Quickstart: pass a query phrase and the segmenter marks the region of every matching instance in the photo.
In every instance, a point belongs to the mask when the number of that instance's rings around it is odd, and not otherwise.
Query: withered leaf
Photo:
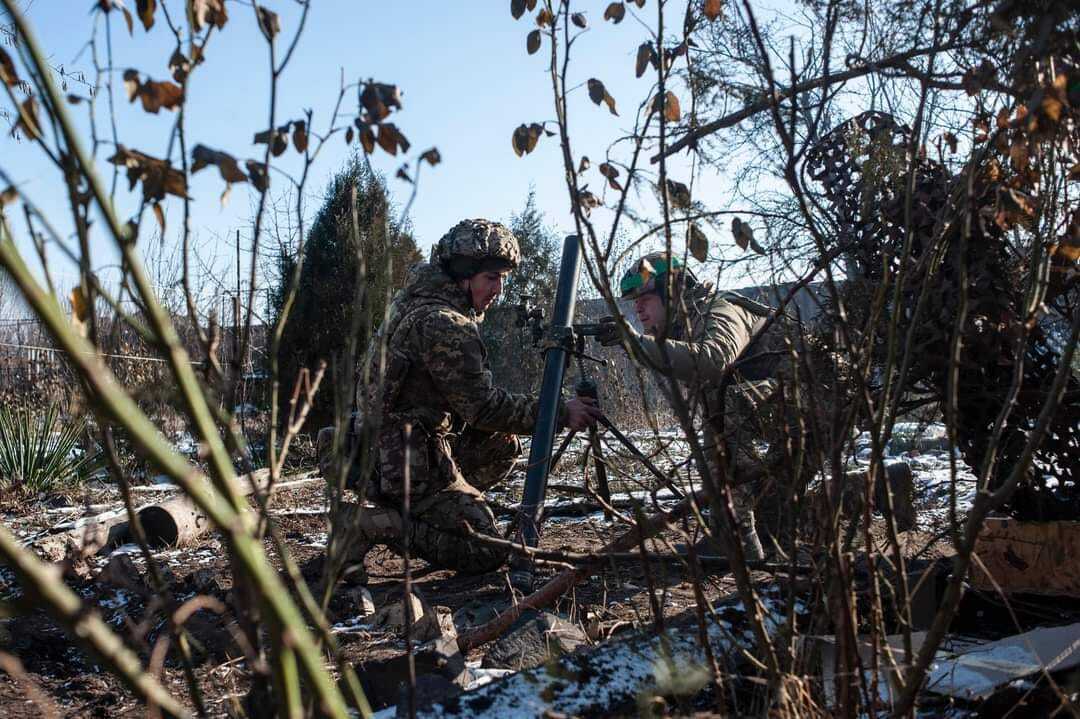
[[[284,125],[274,130],[261,131],[254,136],[253,141],[256,144],[270,144],[271,154],[276,157],[281,155],[288,147],[289,134],[288,133],[288,125]]]
[[[199,32],[205,27],[209,25],[215,26],[219,29],[223,28],[228,19],[225,7],[224,0],[189,0],[189,15],[195,32]]]
[[[372,130],[370,125],[364,125],[360,130],[359,138],[362,146],[366,154],[371,154],[374,150],[376,142],[374,131]]]
[[[521,124],[516,128],[512,134],[512,147],[516,155],[520,157],[528,152],[529,131],[527,125]]]
[[[168,65],[171,74],[174,80],[178,83],[184,83],[191,70],[192,64],[190,60],[177,48],[170,57]]]
[[[752,249],[756,253],[764,255],[766,251],[757,243],[752,229],[748,223],[743,222],[736,216],[732,221],[732,231],[736,242],[739,247],[744,250],[748,248]]]
[[[0,81],[3,81],[8,87],[14,86],[19,83],[19,78],[12,59],[4,49],[0,46]]]
[[[185,175],[181,172],[173,168],[164,160],[152,157],[136,150],[129,149],[119,143],[114,154],[108,161],[113,164],[126,168],[130,189],[138,183],[142,183],[144,199],[148,201],[162,200],[167,193],[179,197],[187,197]]]
[[[526,4],[525,0],[511,0],[511,11],[512,17],[516,20],[520,19],[526,11]]]
[[[575,26],[576,26],[584,30],[587,26],[587,19],[585,15],[580,12],[576,12],[571,15],[571,20]]]
[[[723,5],[722,0],[705,0],[702,8],[704,16],[710,21],[714,21],[722,15]]]
[[[585,172],[590,166],[590,161],[588,156],[582,156],[579,165],[578,172],[579,174]]]
[[[139,92],[140,83],[138,71],[133,69],[126,69],[122,77],[128,101],[132,103]]]
[[[526,6],[529,12],[534,11],[537,5],[537,0],[526,0]]]
[[[251,184],[261,192],[265,192],[268,188],[270,183],[267,166],[263,163],[248,159],[245,164]]]
[[[666,179],[666,186],[668,197],[672,204],[676,207],[682,209],[688,208],[691,204],[691,195],[688,186],[683,183],[669,179]]]
[[[958,146],[958,140],[954,133],[949,132],[945,132],[943,137],[944,141],[945,141],[949,148],[951,153],[956,153]]]
[[[542,28],[546,26],[554,24],[554,17],[550,11],[545,7],[536,15],[536,24]]]
[[[72,324],[78,333],[85,337],[88,333],[87,321],[90,315],[90,303],[84,288],[81,284],[72,288],[69,294],[71,309],[71,320]]]
[[[588,79],[587,85],[590,98],[598,107],[602,102],[606,104],[611,114],[618,116],[615,101],[607,91],[603,83],[599,80],[595,78]]]
[[[662,98],[658,95],[654,98],[652,109],[657,112],[662,112],[665,119],[670,122],[678,122],[681,117],[681,110],[678,99],[673,92],[667,91]]]
[[[15,202],[18,196],[17,190],[12,185],[0,192],[0,209],[7,205]]]
[[[352,126],[349,126],[345,133],[345,144],[350,145],[354,138],[354,130]]]
[[[68,102],[73,105],[77,105],[87,99],[77,94],[70,93],[65,96]]]
[[[543,132],[543,126],[538,123],[530,123],[528,130],[529,134],[528,151],[531,152],[536,146],[540,137]]]
[[[159,202],[153,202],[152,209],[159,226],[161,234],[164,235],[166,230],[166,222],[163,208]]]
[[[121,11],[129,32],[129,36],[133,35],[133,31],[134,25],[133,18],[130,12],[127,8],[122,5],[119,5]]]
[[[693,257],[700,262],[706,262],[708,254],[708,241],[706,236],[696,223],[690,223],[687,234],[687,245],[690,252]]]
[[[175,110],[183,103],[184,97],[183,87],[169,81],[150,81],[140,84],[139,94],[144,110],[156,115],[160,109]]]
[[[630,0],[633,1],[637,5],[639,9],[644,8],[645,4],[645,0]]]
[[[256,6],[257,16],[260,28],[266,37],[272,40],[280,31],[280,20],[277,14],[262,6]]]
[[[398,148],[404,153],[409,151],[410,144],[393,123],[384,123],[379,126],[377,142],[382,149],[391,155],[396,155]]]
[[[1048,119],[1055,123],[1059,122],[1061,117],[1062,111],[1064,106],[1062,102],[1050,94],[1046,94],[1041,101],[1040,108],[1043,115]]]
[[[1018,135],[1012,143],[1009,149],[1009,157],[1013,165],[1018,171],[1022,172],[1027,168],[1029,160],[1029,154],[1027,141],[1023,137]]]
[[[605,178],[612,180],[618,177],[619,173],[619,169],[606,162],[599,165],[598,170]]]
[[[441,156],[437,148],[433,147],[420,154],[420,161],[427,161],[431,166],[435,166],[441,162]]]
[[[539,49],[541,45],[541,35],[540,30],[536,29],[528,33],[527,38],[527,51],[529,55],[536,53]]]
[[[136,6],[139,18],[143,25],[145,30],[149,31],[152,27],[154,23],[154,16],[156,9],[156,0],[137,0]],[[161,228],[164,232],[164,227]]]
[[[413,185],[413,180],[409,175],[407,171],[408,165],[404,164],[398,169],[396,173],[396,177],[405,181]]]
[[[212,165],[217,166],[222,178],[226,183],[244,182],[248,180],[247,175],[240,169],[236,159],[227,153],[214,150],[200,144],[194,147],[192,151],[192,158],[191,173],[195,174],[205,167]]]
[[[637,78],[642,77],[651,62],[655,65],[655,51],[651,42],[645,42],[640,45],[637,52],[635,70],[635,74]]]
[[[622,1],[610,3],[606,8],[603,16],[605,20],[611,20],[613,23],[617,24],[622,21],[625,15],[625,6]]]
[[[35,139],[41,137],[40,125],[38,119],[37,102],[34,96],[30,95],[19,106],[19,119],[14,129],[21,129],[28,138]]]
[[[308,147],[308,136],[306,130],[306,122],[302,120],[298,120],[293,123],[292,139],[295,149],[301,154],[305,153]]]
[[[584,188],[582,188],[577,194],[577,203],[587,215],[592,209],[601,205],[600,200],[590,191]]]
[[[369,82],[364,85],[360,95],[360,103],[368,112],[375,122],[380,122],[388,116],[392,108],[402,109],[400,89],[395,85],[373,82]]]

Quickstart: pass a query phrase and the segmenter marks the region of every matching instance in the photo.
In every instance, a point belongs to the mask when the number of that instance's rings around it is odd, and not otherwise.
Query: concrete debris
[[[437,612],[415,592],[409,596],[412,609],[412,638],[416,641],[426,641],[438,638],[444,634]],[[383,606],[375,612],[372,622],[373,628],[400,636],[404,636],[407,619],[404,599],[398,599]]]

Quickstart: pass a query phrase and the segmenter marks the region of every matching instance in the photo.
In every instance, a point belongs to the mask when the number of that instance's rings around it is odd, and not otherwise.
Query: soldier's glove
[[[622,334],[618,322],[612,317],[605,317],[601,319],[601,326],[600,330],[596,336],[596,340],[603,346],[608,347],[621,344]]]

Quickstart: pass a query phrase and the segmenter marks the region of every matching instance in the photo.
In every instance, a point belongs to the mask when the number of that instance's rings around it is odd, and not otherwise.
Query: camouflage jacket
[[[396,294],[392,301],[388,318],[372,341],[368,356],[369,376],[376,377],[376,350],[385,342],[385,378],[381,398],[369,392],[366,405],[381,433],[398,430],[409,422],[434,437],[443,437],[468,425],[483,431],[522,434],[532,432],[538,406],[537,398],[509,393],[494,385],[479,330],[482,317],[473,311],[463,290],[437,266],[425,263],[414,267],[410,272],[407,286]]]
[[[775,353],[768,350],[775,344],[777,332],[771,328],[763,336],[752,342],[756,333],[766,322],[771,312],[769,308],[735,293],[713,292],[706,286],[700,285],[686,292],[684,298],[685,312],[676,311],[672,329],[664,343],[673,378],[685,384],[696,397],[706,418],[714,419],[723,412],[731,410],[733,403],[728,390],[753,406],[763,403],[772,393],[777,362]],[[645,335],[641,340],[642,349],[655,366],[664,366],[659,341]]]

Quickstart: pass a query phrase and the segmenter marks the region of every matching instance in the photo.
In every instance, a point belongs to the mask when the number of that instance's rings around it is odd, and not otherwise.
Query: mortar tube
[[[546,349],[544,370],[540,393],[538,413],[531,444],[521,508],[521,530],[523,540],[527,546],[534,547],[538,544],[540,526],[554,440],[556,433],[561,392],[568,356],[566,347],[556,345]],[[577,235],[568,235],[564,241],[552,320],[549,331],[553,334],[560,331],[569,332],[575,309],[581,257],[581,241]]]

